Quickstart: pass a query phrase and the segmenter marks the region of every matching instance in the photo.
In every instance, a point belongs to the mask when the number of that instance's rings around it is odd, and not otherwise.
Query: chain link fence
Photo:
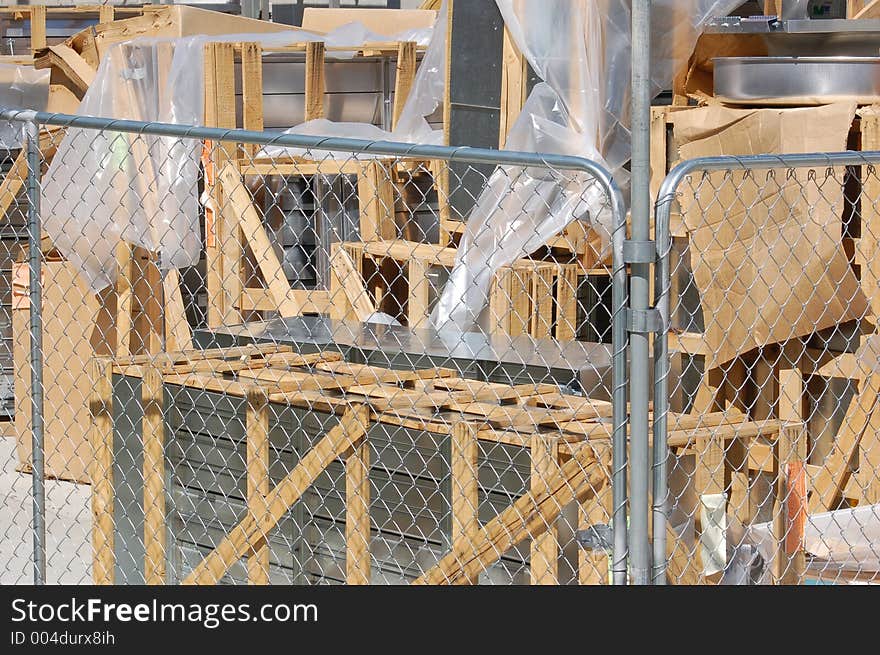
[[[50,582],[115,584],[208,583],[580,583],[603,584],[626,575],[625,382],[625,269],[611,254],[621,251],[624,233],[619,191],[605,170],[576,158],[298,136],[10,112],[3,115],[31,130],[20,150],[9,149],[3,192],[4,225],[19,225],[4,273],[9,293],[9,437],[3,440],[0,547],[3,583]]]
[[[655,490],[655,518],[667,518],[666,553],[654,574],[670,582],[745,583],[877,582],[880,565],[880,495],[875,327],[878,296],[873,252],[877,239],[877,153],[855,153],[695,159],[681,164],[666,178],[658,201],[657,230],[662,257],[657,276],[658,306],[670,321],[657,342],[669,357],[658,357],[657,394],[669,402],[660,410],[683,413],[656,421],[653,443],[668,445],[668,458],[657,457],[664,486]],[[680,440],[673,435],[683,422],[697,429],[690,440]]]
[[[636,577],[626,562],[651,560],[654,582],[743,584],[876,581],[878,566],[877,382],[875,224],[878,155],[863,153],[690,160],[669,174],[658,197],[655,244],[626,240],[623,202],[609,174],[589,161],[566,157],[274,134],[5,111],[1,115],[26,135],[2,153],[4,405],[7,429],[0,443],[0,577],[3,583],[493,583],[623,584]],[[655,307],[637,312],[628,306],[631,264],[655,263]],[[650,411],[653,467],[628,462],[629,444],[650,437],[628,429],[629,417]],[[652,362],[627,357],[628,334],[653,334]],[[651,405],[627,397],[630,376],[654,377]],[[627,496],[629,487],[653,489],[652,497]],[[648,533],[634,528],[650,512]]]

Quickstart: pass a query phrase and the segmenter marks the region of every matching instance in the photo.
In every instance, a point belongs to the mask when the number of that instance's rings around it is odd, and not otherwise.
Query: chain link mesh
[[[611,245],[586,212],[550,243],[491,271],[476,326],[467,331],[435,330],[433,316],[457,258],[466,220],[494,176],[505,200],[492,218],[529,235],[530,218],[561,198],[535,192],[520,198],[510,190],[524,180],[549,181],[579,204],[596,201],[584,173],[539,166],[451,163],[442,148],[432,158],[379,156],[315,149],[269,158],[254,144],[234,140],[203,141],[156,135],[149,126],[133,133],[41,126],[42,168],[42,346],[48,583],[382,584],[419,583],[608,583],[611,497]],[[32,581],[30,314],[26,226],[28,209],[22,151],[8,150],[3,191],[4,297],[8,431],[3,439],[0,538],[3,583]],[[199,172],[183,195],[168,191],[169,159],[177,157]],[[88,147],[61,147],[67,143],[109,145],[98,176],[81,185],[81,172],[90,165]],[[190,236],[198,243],[194,265],[176,269],[165,264]]]

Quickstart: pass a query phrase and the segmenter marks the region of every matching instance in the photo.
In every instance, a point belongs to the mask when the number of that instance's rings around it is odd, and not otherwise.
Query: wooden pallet
[[[331,462],[346,460],[346,564],[349,583],[367,583],[369,575],[369,458],[365,432],[372,423],[401,426],[451,438],[453,541],[450,552],[418,581],[424,583],[474,583],[478,574],[518,542],[531,538],[531,575],[534,583],[556,583],[560,544],[554,523],[565,505],[578,501],[582,528],[609,520],[611,403],[563,394],[552,384],[507,385],[462,378],[449,369],[397,370],[345,362],[339,352],[296,353],[286,346],[254,345],[224,349],[95,360],[92,408],[96,457],[93,470],[94,569],[95,583],[113,582],[112,374],[143,379],[144,498],[147,583],[164,583],[164,430],[162,411],[165,385],[177,385],[247,399],[248,516],[187,576],[185,583],[216,583],[235,561],[247,555],[250,582],[264,584],[268,581],[268,552],[263,538]],[[698,416],[670,415],[669,447],[679,454],[700,453],[702,464],[697,473],[698,493],[730,493],[733,501],[743,495],[750,468],[770,466],[779,471],[800,460],[801,426],[774,421],[751,423],[735,412]],[[484,526],[478,520],[477,444],[481,441],[520,447],[532,453],[531,490]],[[288,405],[340,418],[274,489],[270,489],[268,436],[271,404]],[[798,513],[779,501],[773,529],[781,548],[776,561],[777,579],[789,579],[798,572],[799,545],[784,536],[797,531]],[[675,538],[670,539],[672,579],[679,582],[698,582],[701,576]],[[603,553],[582,552],[580,582],[606,583],[608,559]],[[778,499],[788,497],[788,475],[779,475]]]

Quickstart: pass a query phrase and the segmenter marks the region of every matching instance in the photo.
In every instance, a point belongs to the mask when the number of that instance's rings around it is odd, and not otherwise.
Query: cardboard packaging
[[[826,168],[789,170],[781,166],[771,171],[740,171],[712,173],[682,185],[680,201],[682,219],[688,231],[694,279],[700,293],[708,349],[707,366],[715,366],[755,348],[800,337],[837,324],[866,317],[871,313],[841,244],[845,170]],[[777,109],[733,109],[715,105],[671,114],[681,159],[723,155],[844,151],[856,109],[856,103],[837,103],[815,108]]]
[[[45,477],[88,483],[92,452],[90,441],[91,420],[89,402],[92,387],[90,365],[92,354],[111,355],[115,348],[115,335],[110,317],[115,313],[106,304],[116,302],[112,296],[101,298],[90,292],[71,264],[65,261],[50,260],[43,263],[43,352]],[[27,263],[16,263],[13,268],[13,350],[15,374],[15,421],[18,459],[22,468],[30,470],[32,460],[30,338],[29,272]]]

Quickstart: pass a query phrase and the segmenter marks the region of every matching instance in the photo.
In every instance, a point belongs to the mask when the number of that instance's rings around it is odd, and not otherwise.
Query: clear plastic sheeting
[[[527,0],[496,0],[512,39],[544,83],[536,85],[506,141],[506,149],[580,156],[599,162],[613,172],[623,185],[627,176],[622,166],[630,159],[629,105],[631,70],[630,3],[623,0],[549,0],[540,3]],[[499,268],[536,250],[577,218],[590,223],[606,238],[610,228],[589,181],[580,180],[581,185],[550,179],[533,180],[528,174],[501,168],[492,175],[469,218],[452,273],[432,318],[436,327],[471,330],[485,305],[491,280]],[[741,3],[734,0],[660,0],[653,3],[652,76],[653,95],[670,86],[675,73],[687,63],[703,25],[709,18],[727,13]],[[522,198],[531,193],[533,213],[524,214]]]
[[[390,41],[412,41],[422,46],[427,45],[427,50],[420,63],[408,97],[394,130],[388,131],[367,123],[335,122],[324,119],[311,120],[286,130],[284,134],[290,134],[364,139],[372,141],[391,141],[435,145],[443,145],[443,131],[433,129],[427,120],[443,102],[446,78],[446,3],[444,2],[433,30],[411,30],[394,35]],[[264,157],[305,156],[321,159],[340,157],[351,158],[351,153],[335,153],[331,151],[312,150],[307,153],[300,149],[278,146],[267,146],[259,154]],[[383,37],[367,32],[360,26],[362,33],[355,32],[353,25],[340,27],[327,38],[344,42],[340,30],[345,30],[350,39],[342,45],[357,43],[354,39],[356,35],[365,43],[371,41],[388,41],[389,37]],[[359,158],[372,158],[372,155],[360,155]]]
[[[569,173],[558,173],[544,169],[509,167],[496,168],[485,186],[467,223],[450,277],[432,315],[432,320],[437,329],[452,329],[464,332],[472,329],[487,302],[490,283],[495,272],[539,248],[575,218],[597,225],[606,238],[610,238],[612,217],[603,188],[591,176]],[[573,155],[582,154],[591,146],[588,141],[571,139],[568,114],[548,84],[538,84],[508,136],[508,147],[513,150]],[[586,156],[602,161],[595,149]]]
[[[804,533],[804,550],[818,559],[811,567],[820,571],[825,567],[829,568],[829,576],[834,569],[848,570],[868,575],[880,571],[880,504],[873,504],[808,515]],[[749,536],[759,543],[763,556],[769,560],[773,554],[773,542],[771,524],[763,523],[751,527]]]
[[[37,70],[32,67],[10,64],[0,64],[0,107],[41,111],[45,110],[48,102],[50,75],[50,70]],[[6,121],[0,121],[0,149],[16,149],[21,146],[22,138],[20,124],[16,124]]]
[[[116,249],[121,240],[157,253],[160,271],[196,265],[201,249],[197,187],[201,144],[198,140],[107,132],[95,133],[70,128],[51,165],[44,183],[44,204],[54,209],[44,220],[44,228],[59,251],[81,271],[93,292],[111,285],[116,279]],[[258,42],[265,48],[322,40],[330,47],[357,47],[370,42],[388,42],[388,37],[369,32],[361,25],[351,22],[324,36],[297,31],[263,34],[188,37],[176,39],[141,38],[113,46],[104,57],[79,109],[82,115],[195,125],[204,124],[204,45],[210,42]],[[320,121],[323,135],[366,136],[343,124]],[[430,30],[408,31],[394,38],[425,44],[430,40]],[[416,88],[436,88],[433,83],[417,81]],[[76,196],[63,191],[72,187],[84,190]],[[412,135],[412,139],[425,140],[425,131]],[[408,124],[418,125],[416,118],[407,118]],[[373,126],[357,126],[368,131]]]

